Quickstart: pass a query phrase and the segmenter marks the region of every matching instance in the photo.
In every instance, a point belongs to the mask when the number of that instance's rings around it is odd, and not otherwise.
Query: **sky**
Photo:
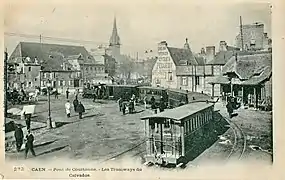
[[[28,38],[12,36],[5,36],[5,45],[9,52],[11,53],[20,41],[40,42],[39,35],[61,38],[89,41],[94,41],[94,43],[74,43],[43,39],[42,42],[47,43],[66,44],[83,45],[88,49],[97,47],[101,44],[107,44],[111,35],[114,17],[116,15],[118,31],[120,36],[122,45],[122,53],[134,56],[139,52],[139,57],[145,50],[156,49],[157,45],[160,41],[166,40],[169,46],[176,47],[183,47],[186,38],[188,38],[192,51],[199,52],[202,47],[214,45],[218,48],[219,41],[224,40],[230,45],[234,45],[235,36],[239,33],[239,17],[242,16],[243,24],[250,24],[256,22],[261,22],[265,24],[265,30],[271,38],[271,29],[270,4],[266,3],[245,3],[241,1],[232,1],[227,3],[208,1],[190,1],[178,0],[174,1],[166,0],[146,0],[142,1],[138,0],[124,0],[120,1],[108,0],[92,0],[94,1],[80,0],[77,4],[67,0],[63,1],[57,0],[43,1],[45,0],[29,1],[19,1],[11,0],[6,1],[5,14],[5,32],[33,35],[39,36],[35,38]]]

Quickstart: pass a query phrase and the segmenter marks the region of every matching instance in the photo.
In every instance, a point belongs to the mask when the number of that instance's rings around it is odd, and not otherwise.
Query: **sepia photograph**
[[[96,172],[129,172],[142,173],[150,171],[186,172],[212,164],[216,166],[256,163],[260,165],[273,166],[273,119],[272,32],[271,23],[272,4],[265,2],[238,2],[234,3],[177,1],[82,1],[76,2],[66,1],[5,1],[4,26],[4,98],[3,105],[5,162],[12,164],[11,169],[13,178],[21,178],[20,171],[29,171],[29,177],[49,177],[58,171],[68,171],[64,165],[69,164],[71,169],[61,178],[96,178]],[[81,170],[73,162],[95,162],[96,167],[81,163]],[[58,169],[44,166],[54,162],[58,166],[63,162],[62,167]],[[125,165],[126,161],[136,166]],[[115,179],[126,175],[118,174]],[[40,170],[49,173],[41,175]],[[28,166],[29,162],[38,164]],[[107,167],[108,163],[117,164]]]

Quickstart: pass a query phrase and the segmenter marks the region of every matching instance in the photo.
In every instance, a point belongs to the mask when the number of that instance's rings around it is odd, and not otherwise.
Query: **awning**
[[[216,76],[212,78],[207,82],[210,84],[230,84],[230,82],[228,78],[229,77],[221,76]]]

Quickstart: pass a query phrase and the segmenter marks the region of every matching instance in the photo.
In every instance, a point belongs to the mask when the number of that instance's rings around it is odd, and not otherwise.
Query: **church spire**
[[[118,34],[116,22],[116,17],[114,17],[113,29],[112,34],[112,35],[109,42],[110,46],[116,45],[120,45],[120,38]]]

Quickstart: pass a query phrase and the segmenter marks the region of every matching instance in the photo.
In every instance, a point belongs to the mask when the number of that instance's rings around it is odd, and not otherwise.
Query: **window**
[[[63,86],[65,86],[65,81],[63,79]]]
[[[92,69],[94,68],[90,67],[90,71],[94,70]]]
[[[44,78],[47,78],[47,74],[45,72],[44,74]]]
[[[95,71],[97,71],[97,68],[95,66]]]
[[[37,81],[37,78],[35,78],[34,81]]]
[[[53,77],[53,73],[50,73],[50,79],[54,78]]]
[[[173,80],[172,73],[173,72],[168,72],[168,80],[171,81]]]
[[[33,69],[30,67],[28,67],[28,71],[31,71]]]
[[[187,81],[187,77],[182,77],[182,85],[187,86],[188,85]]]
[[[71,80],[69,80],[68,83],[69,86],[71,86]]]
[[[200,80],[199,76],[195,76],[195,85],[200,85]]]
[[[32,87],[32,82],[29,82],[29,86]]]

